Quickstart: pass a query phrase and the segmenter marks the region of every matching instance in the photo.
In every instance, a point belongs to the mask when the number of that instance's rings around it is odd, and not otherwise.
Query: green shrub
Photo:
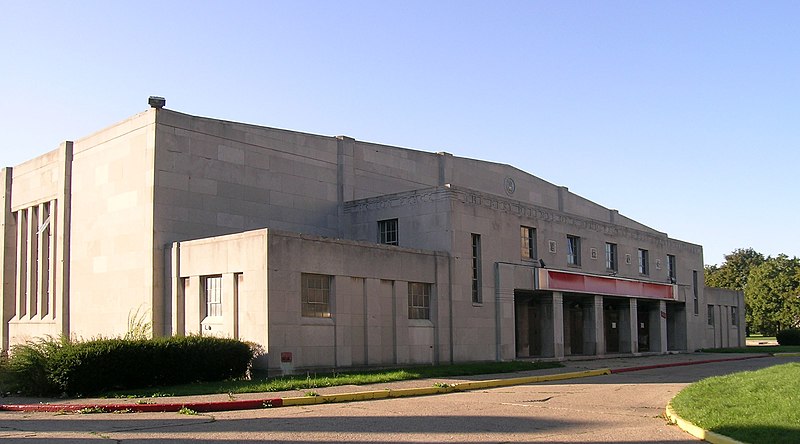
[[[777,341],[781,346],[788,345],[800,345],[800,329],[794,328],[793,329],[789,329],[778,332],[776,336]]]
[[[237,340],[211,337],[188,336],[150,339],[98,339],[82,342],[50,339],[15,347],[7,364],[11,376],[13,389],[36,395],[67,393],[73,395],[87,395],[115,389],[126,389],[238,378],[246,376],[254,356],[255,349],[246,343]]]
[[[37,340],[11,346],[11,356],[3,359],[2,369],[0,371],[2,378],[2,391],[19,391],[26,394],[39,396],[44,395],[58,393],[58,389],[49,378],[49,364],[54,354],[69,341],[65,339],[59,339],[48,336]]]

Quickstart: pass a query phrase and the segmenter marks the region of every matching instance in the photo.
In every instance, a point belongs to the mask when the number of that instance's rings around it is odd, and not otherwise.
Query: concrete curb
[[[47,412],[79,412],[84,411],[101,412],[176,412],[185,408],[197,412],[211,412],[305,405],[347,402],[417,396],[423,396],[507,386],[607,375],[611,373],[611,369],[600,369],[565,373],[459,383],[443,386],[397,389],[389,389],[315,396],[275,398],[235,401],[135,404],[103,404],[97,403],[85,404],[32,404],[0,405],[0,411]]]
[[[697,361],[691,361],[643,366],[631,367],[615,369],[611,370],[611,373],[621,373],[646,370],[660,368],[665,368],[682,366],[695,365],[710,363],[721,362],[736,361],[770,357],[773,355],[767,354],[762,354],[764,355],[716,359],[712,359]]]
[[[670,403],[666,408],[666,417],[670,422],[675,424],[684,431],[699,439],[715,444],[745,444],[745,443],[723,435],[703,429],[684,419],[677,415]]]
[[[755,356],[689,361],[612,369],[607,368],[545,375],[463,382],[448,385],[427,387],[398,389],[387,389],[325,395],[294,397],[262,398],[250,400],[230,401],[204,401],[172,403],[124,404],[114,403],[50,404],[10,404],[0,405],[0,411],[49,412],[177,412],[184,408],[199,412],[210,412],[239,410],[346,402],[350,402],[402,397],[423,396],[535,383],[556,381],[653,369],[769,357],[769,354]]]

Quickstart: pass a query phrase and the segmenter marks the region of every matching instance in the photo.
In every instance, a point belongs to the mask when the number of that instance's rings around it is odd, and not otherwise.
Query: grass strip
[[[705,349],[700,350],[701,352],[708,353],[791,353],[800,352],[800,346],[790,345],[783,346],[777,345],[775,346],[755,346],[739,347],[727,348]]]
[[[756,444],[761,443],[779,444],[800,443],[800,363],[789,363],[760,370],[737,373],[705,379],[689,386],[683,390],[672,400],[671,404],[676,413],[686,420],[704,429],[730,437],[740,441]]]
[[[441,378],[547,369],[564,367],[560,363],[550,362],[511,361],[428,366],[424,366],[377,370],[318,373],[268,378],[258,377],[248,380],[233,380],[158,387],[156,392],[151,388],[115,392],[106,394],[107,397],[146,397],[181,396],[226,393],[231,394],[303,390],[344,385],[360,385],[429,378]]]

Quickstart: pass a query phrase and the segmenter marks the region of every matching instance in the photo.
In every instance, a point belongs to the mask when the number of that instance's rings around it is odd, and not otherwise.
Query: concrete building
[[[702,246],[680,241],[512,166],[359,141],[345,136],[329,137],[194,116],[155,108],[0,173],[5,188],[2,194],[2,348],[42,335],[111,336],[124,334],[137,314],[147,316],[155,335],[216,334],[260,343],[267,353],[258,364],[273,369],[404,364],[692,351],[699,348],[744,345],[744,307],[741,293],[704,288]]]

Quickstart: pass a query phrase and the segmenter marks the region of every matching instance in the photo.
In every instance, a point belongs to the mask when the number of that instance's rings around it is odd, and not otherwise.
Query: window
[[[204,298],[206,310],[206,317],[222,317],[222,277],[218,275],[219,276],[208,276],[203,278],[204,282]]]
[[[714,324],[714,306],[712,305],[708,305],[707,308],[707,322],[708,326],[713,326]]]
[[[649,275],[649,254],[648,250],[640,249],[638,250],[639,268],[639,273],[642,275]]]
[[[482,296],[481,289],[482,285],[481,272],[481,238],[479,234],[472,233],[472,299],[473,303],[482,303]]]
[[[420,283],[408,282],[408,319],[430,319],[430,289],[431,285],[426,283]]]
[[[378,242],[382,244],[393,245],[398,245],[398,219],[389,219],[389,220],[378,221],[378,229],[379,237]]]
[[[738,324],[738,307],[734,306],[731,306],[731,325],[733,326],[737,326]]]
[[[675,284],[677,280],[676,273],[676,259],[674,255],[667,255],[668,261],[668,276],[669,278],[671,283]]]
[[[521,226],[520,230],[521,234],[521,257],[524,259],[534,259],[537,257],[536,246],[536,232],[535,228]]]
[[[698,283],[698,272],[695,270],[693,270],[692,283],[693,281],[693,307],[694,315],[699,315]]]
[[[606,270],[616,272],[618,271],[618,260],[617,245],[613,243],[606,243],[605,246]]]
[[[575,236],[567,235],[567,264],[575,266],[580,266],[580,237]]]
[[[331,277],[327,275],[311,274],[302,273],[301,276],[301,311],[303,317],[312,317],[331,318],[330,305],[330,289]]]

